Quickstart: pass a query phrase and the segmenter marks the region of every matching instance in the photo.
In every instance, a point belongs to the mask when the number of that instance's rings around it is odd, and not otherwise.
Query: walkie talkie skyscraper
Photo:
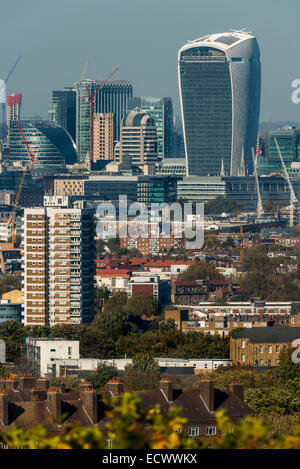
[[[246,31],[235,31],[233,32],[208,35],[192,41],[188,41],[178,52],[178,67],[179,89],[184,135],[187,170],[187,175],[212,176],[220,176],[222,167],[223,175],[235,176],[253,173],[253,161],[251,151],[252,147],[256,148],[260,107],[261,77],[260,51],[256,38]]]

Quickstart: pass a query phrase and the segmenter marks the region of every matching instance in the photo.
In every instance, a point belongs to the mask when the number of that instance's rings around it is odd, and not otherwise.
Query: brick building
[[[284,326],[280,327],[259,327],[238,331],[234,331],[230,340],[230,357],[234,364],[249,366],[256,366],[260,367],[265,366],[278,366],[280,353],[285,347],[297,347],[300,343],[300,327],[295,327]]]
[[[0,378],[0,432],[4,432],[13,427],[27,429],[40,424],[44,425],[51,435],[59,435],[69,425],[76,422],[85,427],[95,424],[108,437],[105,425],[109,420],[109,416],[105,415],[106,407],[97,391],[91,388],[91,383],[82,380],[79,391],[66,389],[63,384],[58,388],[50,388],[48,378],[42,378],[34,379],[31,375],[22,375],[17,378]],[[204,378],[199,384],[198,388],[186,390],[175,389],[171,380],[164,377],[160,382],[158,389],[147,391],[139,391],[135,393],[140,397],[142,409],[146,411],[153,405],[159,404],[163,414],[167,413],[173,406],[182,408],[181,415],[188,420],[182,431],[194,439],[212,436],[217,434],[215,411],[226,408],[228,415],[235,423],[253,413],[243,400],[243,385],[236,383],[231,384],[228,392],[222,392],[214,387],[214,382],[209,378]],[[107,391],[101,394],[106,397],[121,396],[123,392],[123,386],[120,379],[114,378],[107,383]]]

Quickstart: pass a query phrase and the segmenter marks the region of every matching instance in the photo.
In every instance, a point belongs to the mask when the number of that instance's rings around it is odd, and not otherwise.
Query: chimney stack
[[[57,388],[49,388],[48,392],[47,393],[47,406],[49,411],[54,417],[56,419],[60,420],[61,418],[61,397],[60,390]]]
[[[37,386],[37,387],[32,388],[30,392],[31,394],[31,400],[34,401],[45,401],[46,395],[46,389],[45,389],[42,387]]]
[[[91,388],[92,384],[90,381],[87,381],[81,380],[79,388],[79,392],[80,400],[83,400],[83,393],[86,389]]]
[[[31,390],[34,386],[34,377],[30,374],[24,374],[19,376],[19,389],[20,391]]]
[[[118,396],[122,395],[123,391],[123,384],[120,378],[112,378],[108,381],[107,386],[108,392],[114,396]]]
[[[6,392],[4,391],[0,391],[0,424],[4,426],[4,427],[8,426],[8,396]]]
[[[92,424],[96,424],[98,420],[97,417],[98,417],[97,412],[97,394],[95,389],[91,388],[87,388],[83,391],[82,395],[83,407],[90,419]]]
[[[172,381],[168,378],[163,378],[160,380],[159,387],[161,391],[164,395],[168,402],[173,402],[173,385]]]
[[[230,384],[229,389],[231,393],[236,395],[237,397],[243,401],[244,399],[244,385],[237,381],[234,381]]]
[[[205,378],[202,378],[202,380],[200,383],[200,394],[209,411],[212,412],[214,411],[214,381],[209,377]]]
[[[37,386],[42,388],[46,390],[49,389],[49,379],[46,377],[39,377],[36,381]]]
[[[4,391],[8,392],[8,391],[13,389],[17,389],[17,381],[15,378],[3,377],[5,378],[0,378],[0,391]]]

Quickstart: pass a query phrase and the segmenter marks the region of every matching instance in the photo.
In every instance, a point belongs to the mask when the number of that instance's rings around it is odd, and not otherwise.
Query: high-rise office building
[[[105,84],[102,89],[96,93],[94,109],[94,113],[113,113],[114,129],[114,142],[119,141],[121,122],[125,114],[128,107],[128,98],[132,97],[133,87],[131,83],[127,81],[112,81]],[[82,162],[86,160],[87,153],[90,153],[90,108],[89,95],[87,89],[88,87],[91,96],[94,96],[95,92],[103,82],[102,81],[86,79],[80,82],[75,83],[76,97],[76,146],[79,160]]]
[[[129,156],[133,165],[153,165],[157,162],[158,150],[158,141],[156,131],[156,126],[154,118],[143,112],[138,107],[135,110],[129,111],[122,121],[120,136],[120,140],[116,146],[117,150],[115,154],[115,160],[118,162],[123,162],[125,156]]]
[[[244,161],[245,172],[249,174],[253,172],[253,164],[251,147],[256,148],[260,106],[261,80],[261,70],[259,46],[255,37],[243,31],[232,32],[208,35],[186,43],[178,52],[178,70],[179,88],[188,175],[213,176],[218,176],[223,168],[226,175],[237,176]]]
[[[22,94],[20,93],[16,93],[7,97],[7,123],[8,127],[11,120],[20,120],[21,112],[22,98]]]
[[[94,314],[94,277],[95,273],[94,262],[94,240],[95,230],[94,213],[93,209],[77,208],[69,208],[68,203],[68,197],[58,196],[45,196],[45,207],[25,209],[23,223],[23,262],[24,266],[23,283],[24,302],[23,323],[27,325],[50,325],[71,323],[75,324],[88,323],[92,321]]]
[[[173,148],[173,112],[172,99],[169,97],[162,98],[152,97],[134,97],[129,99],[128,104],[128,110],[132,110],[137,107],[149,114],[155,119],[158,142],[158,158],[160,159],[172,156]]]
[[[67,164],[71,165],[77,162],[77,157],[73,141],[68,133],[64,129],[53,122],[45,121],[32,121],[20,120],[19,124],[26,139],[28,145],[31,151],[35,156],[35,167],[43,167],[46,169],[51,166],[61,167]],[[15,121],[10,121],[9,134],[9,146],[10,160],[14,162],[19,162],[23,164],[30,164],[30,157],[22,136],[18,127]]]
[[[258,173],[261,175],[267,175],[271,173],[283,173],[283,169],[274,138],[276,138],[285,164],[288,170],[290,168],[292,163],[300,161],[300,129],[290,126],[286,126],[280,129],[269,130],[264,146],[264,156],[258,157]]]
[[[94,133],[93,131],[94,139],[94,148],[93,152],[94,162],[101,160],[114,160],[114,150],[113,127],[113,113],[95,113],[94,116]]]
[[[68,131],[74,141],[76,140],[76,92],[71,88],[66,88],[65,90],[52,92],[52,101],[49,105],[48,112],[48,117],[49,121],[52,121],[59,125]]]
[[[21,117],[22,93],[16,93],[7,97],[7,112],[6,121],[8,130],[7,137],[7,141],[9,146],[9,139],[10,137],[9,132],[10,122],[13,121],[19,121]]]

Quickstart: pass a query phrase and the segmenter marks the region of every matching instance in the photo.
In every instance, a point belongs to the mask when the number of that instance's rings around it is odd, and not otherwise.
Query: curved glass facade
[[[77,161],[77,155],[74,147],[74,143],[69,134],[61,127],[49,121],[18,121],[31,151],[36,157],[34,166],[61,166],[75,164]],[[9,143],[10,159],[15,162],[19,161],[23,163],[30,163],[30,157],[18,127],[13,120],[10,124],[10,139]]]
[[[187,175],[212,176],[220,176],[222,166],[224,175],[238,175],[242,164],[242,153],[245,161],[245,171],[250,174],[253,170],[251,147],[256,148],[260,103],[260,53],[256,39],[245,32],[219,34],[208,36],[189,42],[180,49],[178,55],[178,74],[187,168]]]

